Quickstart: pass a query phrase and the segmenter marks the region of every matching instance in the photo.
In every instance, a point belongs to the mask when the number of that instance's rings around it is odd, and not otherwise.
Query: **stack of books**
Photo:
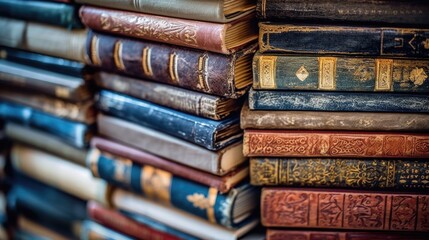
[[[0,118],[0,239],[7,239],[7,224],[6,203],[6,197],[5,192],[6,194],[8,183],[7,185],[6,172],[6,165],[7,159],[9,155],[9,151],[10,145],[6,138],[3,130],[4,124]]]
[[[261,197],[261,224],[268,228],[266,239],[424,239],[428,237],[417,232],[429,232],[429,176],[427,172],[429,152],[429,28],[429,4],[424,1],[409,1],[405,2],[353,0],[344,1],[328,0],[323,1],[313,0],[300,1],[288,0],[258,0],[257,13],[260,20],[259,47],[253,62],[254,80],[248,103],[243,109],[241,123],[244,133],[244,155],[250,158],[250,176],[252,185],[263,186]]]
[[[89,63],[96,69],[95,78],[99,91],[97,105],[101,113],[97,116],[98,136],[91,139],[91,149],[86,162],[93,175],[111,184],[109,199],[114,211],[92,201],[88,206],[88,213],[91,218],[107,227],[135,238],[235,239],[250,231],[258,222],[254,215],[259,193],[248,182],[248,163],[242,152],[242,132],[239,125],[239,111],[242,105],[244,95],[252,83],[251,61],[256,48],[257,31],[254,2],[246,0],[236,1],[196,1],[180,0],[173,3],[166,1],[117,1],[79,0],[75,2],[84,4],[79,11],[81,21],[90,29],[86,46],[86,53]]]

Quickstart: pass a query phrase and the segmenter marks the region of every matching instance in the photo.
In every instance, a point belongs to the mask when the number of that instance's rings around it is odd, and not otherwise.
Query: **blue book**
[[[10,121],[22,124],[51,134],[57,137],[61,140],[69,144],[78,148],[83,148],[87,146],[92,131],[92,127],[86,124],[72,121],[56,117],[34,109],[32,108],[4,101],[0,101],[0,119],[4,119],[6,121]]]
[[[429,95],[410,94],[398,93],[374,93],[352,92],[322,92],[300,91],[259,91],[251,90],[249,93],[249,108],[252,110],[271,110],[312,111],[334,111],[357,112],[408,112],[425,113],[429,112]]]
[[[104,90],[100,92],[98,104],[99,108],[107,114],[127,120],[165,133],[193,143],[211,150],[218,150],[240,140],[242,136],[242,132],[239,126],[239,115],[237,114],[219,121],[212,120],[192,115],[164,107],[142,100]]]
[[[81,234],[80,239],[83,240],[90,240],[94,239],[101,240],[132,240],[134,239],[130,237],[118,232],[108,228],[95,222],[87,220],[84,220],[81,229]]]

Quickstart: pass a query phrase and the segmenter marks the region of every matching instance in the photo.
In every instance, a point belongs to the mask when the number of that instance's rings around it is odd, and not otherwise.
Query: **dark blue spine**
[[[98,103],[99,109],[108,114],[148,127],[196,144],[211,150],[217,150],[229,145],[241,139],[241,135],[239,129],[231,134],[227,139],[216,139],[215,134],[224,129],[231,127],[238,126],[239,122],[239,116],[235,115],[220,121],[216,121],[195,116],[157,105],[146,101],[115,93],[102,90],[100,94]]]
[[[362,112],[412,112],[425,113],[429,112],[429,95],[389,93],[337,92],[284,91],[259,91],[251,90],[249,93],[249,108],[253,110],[274,110],[319,111],[339,111]]]

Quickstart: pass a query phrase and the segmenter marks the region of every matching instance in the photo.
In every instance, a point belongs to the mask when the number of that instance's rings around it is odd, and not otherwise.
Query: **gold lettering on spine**
[[[391,59],[377,59],[376,62],[376,76],[375,91],[387,91],[391,90],[392,86],[393,72],[393,60]]]
[[[165,204],[170,204],[170,192],[172,177],[171,173],[155,168],[151,166],[144,166],[142,170],[142,174],[141,181],[142,190],[145,196],[153,200],[161,201]]]
[[[62,98],[66,98],[70,97],[70,93],[69,89],[65,87],[62,87],[58,86],[60,87],[55,87],[55,95],[58,97]]]
[[[86,163],[87,167],[89,167],[94,177],[99,177],[98,168],[98,160],[100,155],[100,151],[98,149],[94,148],[95,149],[90,150],[90,152],[87,156]]]
[[[209,208],[207,208],[207,212],[208,220],[212,223],[216,223],[216,220],[214,207],[216,200],[218,192],[216,188],[211,187],[208,192]]]
[[[260,84],[261,88],[272,89],[276,88],[275,80],[276,74],[276,61],[277,57],[273,56],[259,56],[259,70]]]
[[[337,58],[327,57],[320,57],[319,60],[319,89],[322,90],[335,90],[336,86],[336,64]]]
[[[122,52],[123,46],[121,41],[117,41],[115,44],[114,49],[114,61],[115,65],[118,69],[123,71],[125,70],[125,66],[123,62],[122,56]]]
[[[177,70],[177,57],[176,53],[172,53],[171,55],[170,53],[169,64],[169,71],[170,77],[177,85],[179,82],[179,80]]]
[[[208,66],[208,57],[205,53],[204,55],[199,57],[198,64],[198,73],[199,83],[198,87],[207,91],[211,90],[210,89],[208,83],[207,64]]]
[[[146,76],[152,76],[153,74],[151,66],[151,49],[149,47],[145,47],[143,50],[142,59],[142,65],[143,71]]]
[[[92,64],[99,66],[101,65],[101,62],[98,51],[99,47],[99,38],[97,36],[93,36],[91,40],[91,48],[90,53]]]

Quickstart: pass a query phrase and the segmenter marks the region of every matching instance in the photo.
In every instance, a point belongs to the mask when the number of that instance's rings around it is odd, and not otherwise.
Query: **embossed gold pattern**
[[[319,63],[319,89],[324,90],[335,90],[336,86],[336,64],[337,58],[329,57],[320,57],[319,59],[318,57]]]
[[[300,81],[303,81],[307,79],[309,75],[309,73],[303,64],[296,72],[295,74]]]
[[[251,183],[255,185],[275,185],[278,183],[279,175],[278,177],[278,172],[279,164],[277,160],[272,160],[265,158],[267,159],[251,159],[250,163],[251,177]]]
[[[392,86],[393,72],[393,60],[389,59],[377,59],[376,62],[376,76],[375,91],[387,91],[391,90]]]
[[[199,89],[203,89],[205,91],[210,91],[210,90],[208,82],[208,72],[207,68],[208,64],[208,56],[207,54],[203,54],[203,55],[199,57],[198,62],[198,76],[199,82],[197,86]]]
[[[208,195],[207,198],[201,193],[195,193],[191,195],[188,195],[186,199],[193,204],[194,207],[197,208],[207,211],[207,215],[208,219],[211,223],[216,223],[216,218],[214,209],[214,205],[215,205],[218,192],[216,188],[211,187],[208,191]]]
[[[419,86],[423,84],[428,77],[428,76],[426,73],[424,68],[420,68],[416,67],[410,72],[410,79],[415,85]]]
[[[276,61],[277,57],[275,56],[259,56],[259,62],[260,60],[259,68],[260,84],[261,88],[273,89],[276,88],[275,77],[276,79]]]
[[[151,166],[145,165],[142,170],[142,174],[141,185],[145,196],[153,200],[156,200],[168,205],[170,204],[171,200],[170,191],[172,179],[172,174],[168,172],[155,168]]]

